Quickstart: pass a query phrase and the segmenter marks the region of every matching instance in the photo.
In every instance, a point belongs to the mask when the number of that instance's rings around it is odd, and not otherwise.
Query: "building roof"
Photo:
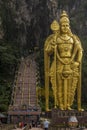
[[[4,114],[0,113],[0,118],[6,118],[6,116]]]

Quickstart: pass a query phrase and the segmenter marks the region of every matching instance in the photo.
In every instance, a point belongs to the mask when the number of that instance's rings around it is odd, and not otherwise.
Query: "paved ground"
[[[33,129],[29,129],[32,130],[44,130],[41,128],[31,128]]]
[[[31,130],[44,130],[41,128],[30,128],[32,129],[28,129]],[[25,129],[17,128],[15,129],[11,129],[14,130],[23,130]]]

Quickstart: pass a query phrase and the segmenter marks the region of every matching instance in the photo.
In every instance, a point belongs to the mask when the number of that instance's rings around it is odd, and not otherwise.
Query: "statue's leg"
[[[64,110],[64,106],[63,95],[63,80],[61,79],[61,75],[57,73],[57,97],[59,105],[58,103],[58,105],[61,110]]]
[[[78,77],[73,77],[72,88],[71,86],[70,97],[71,97],[70,100],[70,106],[74,105],[73,104],[74,99],[75,95],[75,93],[77,86],[78,81]]]
[[[72,110],[71,105],[71,95],[72,83],[73,82],[71,77],[69,80],[68,78],[67,91],[67,108],[68,110]]]
[[[57,104],[57,90],[56,77],[56,64],[57,63],[53,62],[50,69],[50,79],[52,86],[53,93],[54,97],[54,108],[56,108]]]

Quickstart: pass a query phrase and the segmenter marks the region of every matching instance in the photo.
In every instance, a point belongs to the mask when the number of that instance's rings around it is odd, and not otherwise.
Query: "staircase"
[[[27,58],[22,60],[21,63],[21,64],[18,71],[18,75],[15,88],[14,97],[14,106],[18,104],[21,105],[36,105],[36,64],[34,59],[31,58],[33,57],[29,57]]]
[[[23,57],[21,60],[21,62],[17,73],[16,73],[14,85],[12,94],[11,103],[9,107],[8,114],[11,118],[11,121],[9,122],[14,122],[14,120],[17,120],[18,122],[19,119],[22,120],[27,118],[28,121],[29,115],[33,116],[37,115],[38,117],[40,113],[40,108],[37,103],[36,85],[36,76],[37,68],[35,60],[35,55],[32,55],[28,56],[28,57],[24,59]],[[20,116],[24,116],[22,117],[21,118],[23,119],[20,119]]]

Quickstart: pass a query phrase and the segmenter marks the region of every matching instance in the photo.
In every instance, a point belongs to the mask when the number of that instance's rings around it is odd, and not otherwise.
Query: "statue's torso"
[[[57,49],[59,54],[61,58],[70,58],[72,56],[73,46],[74,42],[72,38],[73,37],[68,37],[67,41],[65,38],[65,40],[60,37],[58,37],[57,40]]]

